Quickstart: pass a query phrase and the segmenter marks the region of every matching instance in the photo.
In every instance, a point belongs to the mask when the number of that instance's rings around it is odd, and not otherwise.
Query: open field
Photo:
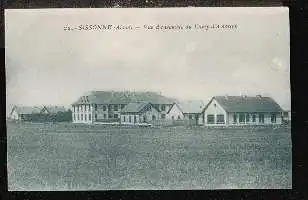
[[[268,128],[250,129],[208,129],[199,127],[191,128],[178,127],[160,128],[133,128],[125,127],[121,128],[96,125],[98,126],[65,124],[50,125],[46,124],[19,124],[7,123],[8,161],[8,183],[9,190],[93,190],[126,189],[225,189],[248,188],[279,188],[283,189],[292,187],[292,164],[291,137],[290,128],[284,128],[272,129]]]

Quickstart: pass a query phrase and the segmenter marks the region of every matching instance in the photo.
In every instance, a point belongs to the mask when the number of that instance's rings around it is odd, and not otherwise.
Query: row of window
[[[124,115],[123,118],[123,122],[130,122],[131,124],[132,120],[132,116],[128,116],[128,117]],[[143,116],[142,119],[143,122],[147,122],[147,116]],[[152,115],[151,118],[151,120],[156,120],[156,116],[154,115]],[[136,122],[137,121],[137,117],[138,116],[134,115],[134,121],[132,122]]]
[[[91,120],[91,114],[82,114],[82,112],[79,116],[79,114],[74,114],[73,117],[74,120]],[[109,114],[108,116],[109,120],[111,118],[117,118],[120,116],[117,114]],[[107,115],[105,113],[103,116],[103,119],[107,119]],[[97,119],[97,114],[95,114],[95,119]]]
[[[249,123],[251,119],[251,122],[256,122],[257,114],[241,113],[240,113],[238,117],[239,119],[238,118],[239,123]],[[264,123],[264,114],[258,114],[258,122],[260,123]],[[272,113],[271,116],[271,123],[276,123],[276,118],[277,118],[275,113]],[[237,114],[234,114],[233,117],[233,123],[237,123]],[[251,118],[250,117],[251,115]]]
[[[91,111],[91,109],[90,105],[81,105],[77,106],[73,106],[73,110],[74,112],[85,111]]]
[[[216,124],[224,124],[225,122],[225,116],[223,114],[219,114],[217,115],[216,116]],[[215,122],[215,116],[213,114],[209,114],[208,116],[207,114],[207,123],[210,124],[214,124]]]
[[[87,120],[91,121],[91,114],[83,114],[77,115],[79,114],[74,114],[73,117],[74,121],[77,120],[87,121]],[[95,115],[95,118],[97,118],[97,115]]]
[[[258,115],[254,114],[245,113],[241,113],[238,115],[239,114],[234,114],[233,117],[233,122],[234,124],[238,122],[241,123],[249,123],[251,119],[251,122],[256,122],[256,116]],[[225,122],[225,117],[223,114],[219,114],[217,115],[216,116],[216,124],[224,124]],[[215,122],[215,118],[213,114],[209,114],[208,116],[207,114],[207,123],[210,124],[214,124]],[[264,123],[264,114],[259,114],[258,118],[258,122],[260,123]],[[272,113],[274,114],[271,114],[271,123],[276,123],[276,114]],[[250,117],[251,115],[251,118]]]

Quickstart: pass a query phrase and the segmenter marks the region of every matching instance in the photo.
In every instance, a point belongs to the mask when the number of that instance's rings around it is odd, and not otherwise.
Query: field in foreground
[[[290,128],[271,129],[267,128],[254,129],[208,129],[199,127],[191,128],[178,127],[162,128],[121,128],[102,126],[76,126],[69,124],[50,125],[46,124],[16,124],[8,123],[7,128],[8,162],[8,184],[9,190],[100,190],[143,189],[219,189],[256,188],[260,189],[273,188],[287,189],[292,188],[292,164],[291,135]]]

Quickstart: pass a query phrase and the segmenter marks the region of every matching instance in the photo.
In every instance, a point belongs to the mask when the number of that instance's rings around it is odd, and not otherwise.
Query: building
[[[263,97],[259,95],[254,97],[242,96],[216,96],[211,99],[202,112],[204,125],[209,126],[217,126],[240,125],[257,125],[282,124],[282,110],[280,106],[273,99],[269,97]]]
[[[26,121],[31,121],[31,120],[33,117],[33,115],[38,114],[41,112],[41,107],[33,106],[17,106],[15,105],[12,109],[10,114],[10,118],[11,120]]]
[[[126,105],[124,109],[121,110],[121,124],[141,124],[145,123],[148,124],[154,121],[159,120],[160,116],[160,114],[158,110],[150,103],[146,102],[140,102],[136,103],[130,103]]]
[[[10,114],[10,119],[15,120],[23,121],[40,122],[58,122],[63,121],[61,122],[67,121],[71,121],[71,117],[72,115],[70,110],[68,110],[61,106],[32,106],[34,107],[28,106],[14,106]]]
[[[196,101],[190,100],[192,101],[183,101],[179,103],[179,106],[184,116],[184,121],[185,121],[187,125],[196,125],[201,124],[203,123],[202,116],[202,110],[204,109],[205,105],[203,101]]]
[[[120,123],[120,118],[121,112],[127,104],[131,103],[146,102],[150,102],[159,112],[160,118],[164,119],[169,109],[173,104],[177,100],[166,97],[154,92],[131,92],[109,91],[92,91],[80,97],[77,101],[72,104],[72,115],[73,123],[89,123],[104,122],[111,123],[116,122]]]
[[[184,115],[182,110],[179,106],[178,103],[174,103],[170,108],[167,113],[167,118],[168,120],[177,121],[184,120]]]
[[[289,110],[285,110],[283,113],[283,120],[285,123],[289,123],[291,120],[291,111]]]

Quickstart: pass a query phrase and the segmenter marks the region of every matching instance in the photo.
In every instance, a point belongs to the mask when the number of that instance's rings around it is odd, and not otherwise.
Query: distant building
[[[184,117],[184,119],[187,125],[195,125],[202,124],[203,120],[202,119],[202,110],[204,109],[205,105],[203,101],[184,101],[179,103],[179,106],[183,113]]]
[[[167,113],[167,118],[168,120],[177,121],[184,120],[184,116],[183,112],[177,103],[174,103],[170,108]]]
[[[28,106],[14,106],[10,114],[10,119],[15,121],[19,121],[40,122],[58,122],[71,121],[71,117],[72,115],[70,110],[68,110],[61,106],[32,106],[34,107]]]
[[[39,114],[41,112],[41,108],[36,106],[17,106],[15,105],[12,109],[9,118],[13,120],[24,121],[30,121],[33,115],[35,114]]]
[[[72,104],[72,117],[74,123],[89,123],[89,124],[97,122],[119,122],[120,124],[121,119],[120,115],[122,110],[130,103],[146,102],[150,102],[153,107],[159,112],[160,118],[164,118],[166,116],[167,112],[176,100],[166,97],[154,92],[130,92],[108,91],[93,91],[80,97],[77,101]]]
[[[130,103],[126,105],[124,109],[121,110],[121,124],[136,124],[147,123],[151,123],[151,122],[159,119],[159,111],[150,103],[143,102],[141,103]]]
[[[209,126],[214,126],[243,125],[258,125],[281,124],[282,122],[282,110],[278,103],[275,102],[272,98],[259,96],[254,97],[242,96],[214,96],[210,101],[204,109],[203,112],[203,119],[204,125]]]
[[[283,121],[288,122],[292,121],[291,120],[291,111],[289,110],[285,110],[283,113]]]

